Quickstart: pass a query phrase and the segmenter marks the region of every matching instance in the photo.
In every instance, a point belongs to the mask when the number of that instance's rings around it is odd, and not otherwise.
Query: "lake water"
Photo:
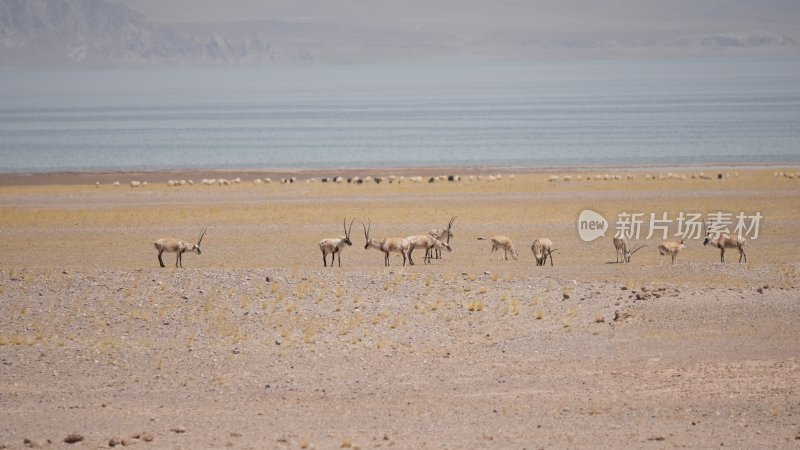
[[[626,61],[560,61],[517,63],[318,66],[221,69],[172,69],[0,72],[0,172],[111,171],[177,169],[220,169],[463,166],[575,166],[649,164],[800,163],[800,60],[630,60]]]

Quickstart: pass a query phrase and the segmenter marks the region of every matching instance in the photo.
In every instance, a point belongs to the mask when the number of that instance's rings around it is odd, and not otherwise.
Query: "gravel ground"
[[[399,189],[324,193],[306,184],[289,188],[244,186],[227,191],[175,190],[159,187],[134,192],[75,185],[0,188],[0,448],[101,448],[136,444],[138,448],[662,448],[669,447],[798,448],[800,444],[800,266],[791,252],[799,213],[796,185],[766,186],[767,174],[741,172],[745,182],[722,189],[738,193],[737,204],[762,204],[771,219],[762,239],[749,243],[748,264],[718,263],[718,251],[691,244],[673,266],[659,267],[655,250],[639,253],[631,264],[614,264],[610,242],[581,243],[574,236],[573,213],[591,198],[599,211],[615,209],[628,190],[637,205],[686,203],[701,209],[720,201],[721,194],[706,201],[708,189],[639,189],[644,181],[598,195],[595,187],[551,187],[544,175],[524,175],[505,185]],[[353,227],[354,246],[344,251],[342,267],[322,268],[315,241],[337,233],[342,215],[371,218],[373,232],[390,234],[443,223],[456,214],[454,251],[428,265],[402,266],[396,256],[386,269],[378,252],[363,250],[362,230]],[[210,226],[203,255],[185,255],[183,269],[173,269],[174,255],[166,256],[167,269],[158,268],[152,241],[168,232],[189,237],[199,232],[198,224]],[[489,246],[474,239],[501,226],[520,241],[520,261],[489,261]],[[555,267],[535,267],[526,242],[546,232],[559,245]],[[403,199],[394,209],[378,201]],[[492,205],[502,199],[504,215]],[[434,198],[443,204],[419,207]]]

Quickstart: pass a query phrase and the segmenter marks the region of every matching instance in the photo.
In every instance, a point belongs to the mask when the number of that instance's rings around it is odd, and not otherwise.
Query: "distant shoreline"
[[[412,176],[467,175],[529,173],[573,173],[602,172],[612,170],[622,170],[639,172],[649,170],[669,171],[738,169],[743,170],[752,170],[787,167],[797,167],[799,163],[746,163],[638,165],[577,166],[573,167],[561,166],[466,166],[428,167],[318,168],[207,169],[192,169],[125,171],[63,171],[41,172],[0,173],[0,186],[75,185],[118,182],[125,183],[134,180],[160,183],[170,180],[191,179],[197,183],[204,178],[240,178],[244,181],[251,181],[256,178],[270,178],[274,181],[278,181],[282,178],[295,177],[301,181],[306,179],[339,176],[345,177],[360,176]]]

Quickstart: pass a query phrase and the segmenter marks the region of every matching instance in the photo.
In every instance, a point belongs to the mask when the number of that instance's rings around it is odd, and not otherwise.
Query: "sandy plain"
[[[327,184],[304,181],[324,174],[297,172],[295,184],[253,184],[253,173],[232,186],[166,186],[173,174],[58,175],[37,177],[3,176],[0,185],[0,448],[105,448],[124,444],[144,448],[718,448],[800,448],[800,232],[800,178],[774,177],[775,168],[678,168],[671,171],[688,179],[647,180],[645,174],[667,173],[666,169],[604,169],[623,180],[576,180],[596,173],[509,171],[490,183],[488,173],[459,169],[460,183]],[[588,207],[613,221],[621,212],[666,213],[672,219],[682,212],[761,212],[760,235],[746,244],[748,263],[737,263],[736,250],[728,250],[723,264],[718,251],[693,238],[674,264],[660,267],[655,238],[627,264],[617,264],[610,236],[583,243],[575,227],[579,212]],[[422,234],[445,224],[454,215],[452,252],[426,266],[419,251],[411,267],[394,255],[387,269],[379,252],[365,249],[360,220],[369,220],[376,237]],[[165,256],[166,268],[159,268],[152,242],[167,235],[192,240],[207,226],[202,255],[186,254],[183,269],[174,268],[174,255]],[[357,218],[341,267],[323,268],[318,240],[341,235],[342,217]],[[520,253],[519,260],[489,261],[489,244],[476,238],[498,234],[512,236]],[[529,246],[542,235],[556,242],[555,266],[536,267]],[[147,187],[128,188],[130,179],[150,180]],[[703,169],[712,179],[690,178]]]

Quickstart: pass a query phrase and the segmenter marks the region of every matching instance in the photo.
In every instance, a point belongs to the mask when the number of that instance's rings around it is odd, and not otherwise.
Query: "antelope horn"
[[[632,255],[639,250],[645,247],[647,247],[647,245],[640,245],[632,251],[631,250],[630,255]]]
[[[199,246],[206,232],[207,228],[203,228],[201,231],[197,244]]]
[[[365,237],[368,242],[369,240],[369,231],[365,225],[363,224],[363,220],[361,223],[365,233]],[[370,227],[371,229],[371,225],[370,223]]]
[[[352,229],[352,225],[355,220],[355,217],[351,222],[348,229],[346,230],[346,234],[347,238],[349,238],[351,229]]]
[[[457,217],[458,216],[453,216],[449,222],[448,227],[448,231],[452,226],[452,224]]]

